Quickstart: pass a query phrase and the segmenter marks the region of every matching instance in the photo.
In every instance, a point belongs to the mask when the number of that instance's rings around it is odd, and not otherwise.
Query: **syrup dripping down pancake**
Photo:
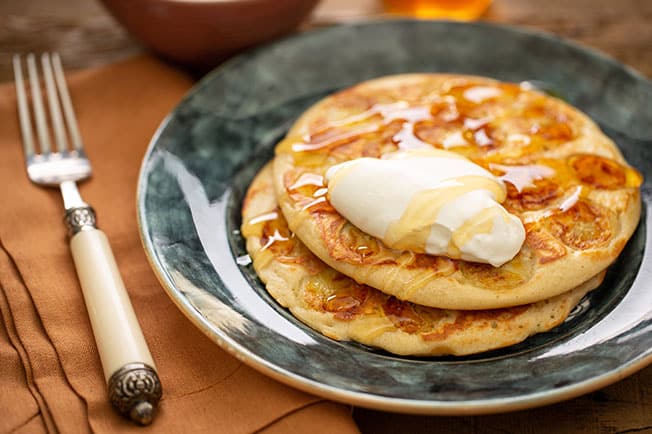
[[[524,86],[477,77],[436,74],[410,74],[382,78],[366,82],[327,97],[304,113],[277,147],[274,165],[274,186],[278,202],[291,231],[322,261],[360,284],[368,285],[396,298],[431,307],[472,310],[501,308],[537,302],[564,293],[597,275],[617,257],[634,231],[640,216],[640,175],[628,165],[613,142],[584,114],[565,103]],[[361,157],[377,157],[401,149],[434,147],[458,153],[504,179],[508,192],[504,207],[523,221],[527,234],[525,243],[515,258],[500,267],[392,249],[352,225],[329,204],[323,179],[326,170],[336,164]]]
[[[501,309],[472,311],[448,310],[426,307],[403,301],[355,281],[329,267],[312,254],[290,230],[279,208],[273,190],[271,165],[267,165],[252,182],[245,199],[242,212],[243,217],[242,234],[247,238],[247,249],[253,261],[253,266],[269,292],[280,304],[287,308],[300,320],[327,336],[339,340],[352,340],[368,345],[378,347],[399,355],[467,355],[516,344],[531,335],[549,330],[564,321],[572,309],[586,293],[601,283],[604,272],[575,288],[550,299],[527,305]]]

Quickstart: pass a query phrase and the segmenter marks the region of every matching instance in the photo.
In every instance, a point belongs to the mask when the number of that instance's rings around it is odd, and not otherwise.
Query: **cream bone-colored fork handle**
[[[71,233],[70,245],[74,261],[108,386],[110,399],[119,412],[137,422],[144,424],[149,424],[162,393],[160,381],[154,363],[131,304],[107,238],[103,232],[96,227],[94,213],[91,207],[86,206],[66,210],[66,221]]]

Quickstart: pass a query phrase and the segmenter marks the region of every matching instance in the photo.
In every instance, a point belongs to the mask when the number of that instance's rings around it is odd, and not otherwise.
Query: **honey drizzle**
[[[491,208],[485,208],[471,218],[465,221],[461,226],[454,230],[449,243],[449,246],[463,246],[468,243],[471,239],[477,235],[491,233],[493,229],[495,217],[507,218],[500,212],[500,208],[493,207]]]
[[[413,196],[399,220],[390,224],[383,238],[384,242],[390,247],[424,253],[427,240],[430,234],[431,228],[443,207],[460,196],[475,190],[485,190],[490,191],[498,202],[504,201],[506,197],[506,191],[504,185],[491,178],[482,176],[463,176],[444,181],[438,188],[420,191]],[[455,243],[456,235],[459,240],[465,237],[464,232],[477,227],[481,233],[487,233],[493,228],[484,226],[480,222],[486,220],[490,209],[484,209],[463,223],[460,234],[454,233],[449,243],[448,252],[450,256],[459,258],[459,249],[464,245]],[[421,248],[415,249],[415,245]]]
[[[272,235],[268,237],[267,242],[261,247],[261,251],[265,251],[273,245],[278,242],[286,241],[290,240],[290,237],[287,237],[281,234],[278,229],[275,229],[273,234]]]
[[[283,256],[282,252],[286,253],[294,248],[293,237],[282,215],[276,210],[264,213],[251,218],[241,226],[241,233],[246,238],[253,236],[259,237],[262,244],[260,251],[273,250],[274,256]],[[277,250],[272,248],[278,247]]]
[[[415,124],[411,122],[407,122],[402,125],[401,131],[393,136],[392,140],[397,144],[398,148],[403,150],[408,149],[428,149],[432,147],[431,145],[419,139],[416,135],[414,131]]]
[[[481,104],[487,100],[495,98],[499,96],[503,93],[499,87],[491,86],[473,86],[465,89],[462,95],[466,99],[477,104]]]
[[[505,169],[501,179],[515,188],[516,195],[511,191],[508,203],[518,202],[524,194],[531,198],[529,204],[513,209],[510,204],[508,209],[530,222],[539,206],[549,215],[573,208],[580,197],[586,197],[592,189],[639,188],[643,177],[634,169],[608,159],[609,163],[591,164],[587,176],[586,167],[580,167],[583,172],[570,168],[576,156],[566,158],[564,171],[558,172],[559,167],[535,162],[528,156],[573,139],[577,130],[566,112],[547,102],[543,95],[532,93],[527,85],[500,84],[479,86],[489,87],[495,86],[498,92],[487,92],[488,98],[468,98],[465,92],[477,85],[464,80],[452,80],[449,86],[437,94],[426,95],[427,104],[417,103],[412,106],[404,100],[389,104],[374,104],[366,111],[328,123],[327,127],[303,137],[290,137],[278,145],[277,152],[291,152],[298,166],[323,168],[343,160],[331,159],[329,150],[361,139],[370,140],[387,139],[379,136],[388,126],[400,122],[400,129],[388,138],[399,148],[426,148],[435,146],[460,149],[459,153],[472,158],[474,162],[492,169]],[[444,137],[440,143],[421,140],[418,125],[432,123],[436,126],[458,128],[457,132]],[[320,190],[312,189],[311,194],[301,205],[306,209],[326,201]],[[497,113],[482,107],[503,101],[519,101],[507,111],[499,109]],[[365,142],[360,142],[344,156],[350,159],[364,156]],[[491,165],[491,161],[503,162],[506,158],[516,161],[529,161],[527,166]],[[516,122],[512,131],[495,129],[504,123]],[[613,171],[623,171],[624,179],[609,177]],[[598,166],[609,169],[605,179]],[[582,185],[569,196],[565,190]],[[539,205],[535,199],[540,194],[546,195]],[[548,208],[550,201],[556,201],[556,208]],[[310,154],[324,154],[317,160]],[[500,154],[503,145],[507,146],[504,154]],[[389,149],[380,145],[381,153]],[[323,212],[321,206],[312,212]],[[598,160],[603,157],[589,156]],[[561,189],[555,193],[554,186]],[[539,193],[540,188],[548,189]],[[344,131],[336,131],[344,126]]]
[[[583,188],[582,186],[577,186],[572,194],[565,199],[559,206],[558,209],[562,212],[566,212],[576,204],[579,199],[582,192]]]
[[[311,201],[305,205],[300,209],[303,211],[307,210],[310,208],[315,206],[316,205],[326,202],[326,200],[327,200],[325,196],[321,196]]]
[[[323,176],[312,173],[304,173],[287,189],[292,190],[296,190],[302,187],[307,186],[311,186],[324,187],[324,180]]]
[[[458,147],[467,146],[469,145],[468,141],[464,137],[463,132],[457,131],[447,135],[442,142],[442,147],[447,150],[451,148]]]
[[[511,166],[491,163],[488,167],[492,170],[498,170],[504,172],[500,179],[513,185],[519,193],[528,187],[535,187],[534,181],[552,177],[555,173],[554,169],[553,169],[548,166],[536,164],[519,166]]]
[[[464,80],[457,82],[453,80],[440,95],[429,98],[429,103],[411,106],[406,100],[387,104],[374,104],[368,110],[337,120],[329,122],[327,127],[301,137],[289,137],[277,147],[277,152],[291,152],[295,154],[319,151],[325,151],[350,142],[368,134],[378,133],[395,121],[401,122],[401,130],[392,136],[392,141],[401,149],[427,148],[434,145],[419,138],[415,131],[416,124],[426,121],[436,121],[445,125],[459,125],[464,129],[463,134],[445,138],[446,142],[437,144],[447,148],[474,144],[479,147],[492,148],[496,142],[485,127],[494,119],[491,115],[478,118],[461,114],[457,107],[461,104],[472,105],[479,107],[486,102],[501,98],[514,98],[521,90],[518,86],[509,84],[477,85]],[[360,128],[355,128],[356,124],[371,120],[378,115],[380,119]],[[338,134],[337,129],[344,127],[354,127]],[[467,140],[467,132],[472,141]]]
[[[403,148],[420,147],[430,147],[430,145],[418,139],[414,133],[414,124],[423,120],[432,119],[431,108],[427,106],[420,106],[412,107],[405,100],[390,104],[376,104],[366,111],[337,121],[330,122],[329,129],[334,128],[352,126],[380,114],[382,120],[382,124],[373,123],[369,126],[338,134],[325,140],[313,141],[314,137],[325,133],[324,129],[312,134],[306,134],[300,139],[296,137],[287,138],[277,146],[278,151],[285,152],[289,150],[296,153],[311,151],[326,150],[342,142],[346,142],[366,134],[380,131],[385,126],[396,120],[403,121],[402,130],[392,138]]]
[[[274,222],[279,219],[279,215],[277,211],[270,211],[272,212],[267,212],[254,217],[243,223],[241,227],[241,232],[244,237],[249,237],[255,235],[260,236],[263,230],[264,224],[268,222]]]
[[[279,217],[278,212],[274,211],[272,212],[260,215],[249,220],[248,225],[255,225],[259,223],[269,221],[275,220]]]

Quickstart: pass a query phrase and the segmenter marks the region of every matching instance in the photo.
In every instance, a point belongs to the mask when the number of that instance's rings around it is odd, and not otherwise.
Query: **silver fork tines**
[[[35,128],[40,152],[36,152],[31,123],[31,119],[26,90],[21,59],[19,55],[13,56],[13,61],[19,116],[27,169],[30,180],[38,184],[54,186],[70,181],[78,181],[91,176],[90,162],[86,157],[66,84],[60,59],[57,53],[50,55],[46,53],[41,56],[41,61],[51,124],[57,150],[52,150],[47,119],[44,108],[44,100],[41,90],[37,64],[34,54],[27,55],[26,62],[32,101]],[[72,149],[69,149],[67,132],[71,135]]]

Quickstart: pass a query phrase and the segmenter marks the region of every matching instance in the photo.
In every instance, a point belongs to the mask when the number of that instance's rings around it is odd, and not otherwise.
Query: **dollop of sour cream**
[[[326,174],[329,201],[336,210],[359,229],[383,241],[387,247],[490,264],[497,267],[511,260],[519,251],[525,239],[525,230],[519,218],[507,212],[500,204],[506,197],[506,188],[502,181],[480,166],[455,153],[433,149],[395,151],[379,158],[360,158],[332,166]]]

